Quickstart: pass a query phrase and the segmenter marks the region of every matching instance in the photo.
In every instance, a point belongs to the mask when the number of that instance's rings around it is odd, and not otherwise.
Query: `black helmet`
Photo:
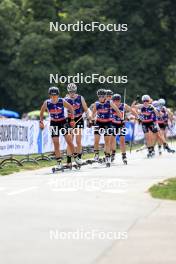
[[[101,96],[106,96],[107,94],[106,90],[104,89],[100,89],[97,91],[97,95],[98,97]]]
[[[113,91],[111,90],[106,90],[107,97],[108,96],[112,96],[113,95]]]
[[[112,100],[121,100],[121,95],[119,94],[115,94],[112,96]]]
[[[48,94],[51,95],[59,95],[59,88],[55,87],[50,87],[48,90]]]

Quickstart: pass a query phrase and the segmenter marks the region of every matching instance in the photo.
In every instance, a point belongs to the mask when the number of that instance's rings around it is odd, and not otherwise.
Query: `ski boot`
[[[81,166],[83,163],[82,159],[79,158],[78,154],[75,153],[73,156],[74,156],[74,159],[77,165]]]
[[[152,158],[153,156],[152,147],[148,147],[148,151],[147,158]]]
[[[126,153],[122,153],[122,160],[125,165],[127,165],[127,160]]]
[[[111,163],[114,162],[115,158],[115,153],[117,152],[113,151],[112,150],[111,159]]]
[[[159,155],[162,155],[162,152],[161,145],[158,145],[158,149]]]
[[[66,167],[71,170],[72,170],[72,157],[71,156],[67,156],[67,162]]]
[[[106,153],[105,159],[106,167],[110,167],[111,163],[111,161],[110,154],[108,154]]]
[[[171,149],[167,143],[164,143],[163,145],[165,150],[169,153],[175,153],[175,150]]]
[[[93,152],[95,153],[94,156],[94,160],[95,162],[99,162],[99,152],[100,151],[96,150]]]
[[[53,173],[57,171],[61,171],[64,172],[64,167],[62,163],[62,159],[61,158],[57,158],[57,163],[56,167],[52,168],[52,171]]]

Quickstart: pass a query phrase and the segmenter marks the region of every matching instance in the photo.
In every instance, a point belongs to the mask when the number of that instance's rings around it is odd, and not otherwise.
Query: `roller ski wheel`
[[[87,159],[85,163],[87,163],[84,165],[91,165],[96,162],[96,161],[92,159],[88,159],[88,161]]]
[[[106,164],[107,169],[108,168],[112,165],[108,162]]]
[[[58,171],[64,172],[64,167],[62,168],[53,167],[52,170],[53,175],[55,172],[60,172]]]
[[[169,148],[168,153],[175,153],[175,150],[171,149],[170,150]]]
[[[63,167],[66,169],[72,170],[72,166],[73,168],[72,164],[67,164]]]
[[[110,156],[108,156],[104,158],[104,162],[105,162],[107,168],[109,168],[111,165],[111,160]]]
[[[98,163],[103,164],[105,162],[105,158],[100,158],[98,161]]]
[[[152,152],[152,157],[156,156],[155,155],[155,151]]]
[[[73,165],[73,166],[76,170],[80,170],[81,166],[77,164]]]
[[[152,158],[153,156],[153,154],[152,153],[148,153],[147,156],[147,158]]]
[[[115,160],[115,156],[113,154],[111,157],[111,162],[112,164]]]
[[[54,174],[56,172],[55,168],[52,168],[52,173]]]
[[[127,165],[128,164],[127,159],[123,159],[124,166],[125,165]]]

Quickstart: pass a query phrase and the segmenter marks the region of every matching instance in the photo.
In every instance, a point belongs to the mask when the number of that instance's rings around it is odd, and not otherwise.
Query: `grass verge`
[[[149,191],[153,198],[165,199],[172,200],[176,200],[176,178],[170,178],[172,179],[168,179],[160,183],[153,185],[149,190]]]

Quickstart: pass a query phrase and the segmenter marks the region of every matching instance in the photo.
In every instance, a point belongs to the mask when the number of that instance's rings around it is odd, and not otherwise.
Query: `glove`
[[[90,128],[95,125],[95,120],[88,119],[87,122],[87,127]]]
[[[141,117],[139,116],[138,115],[137,120],[140,124],[142,121]]]
[[[76,124],[74,120],[72,120],[70,121],[70,125],[73,129],[74,128]]]
[[[140,99],[140,95],[137,95],[136,100],[137,103]]]
[[[44,129],[44,125],[43,121],[40,120],[39,127],[40,125],[40,129]]]
[[[92,126],[95,126],[96,125],[96,121],[95,120],[91,120]]]

